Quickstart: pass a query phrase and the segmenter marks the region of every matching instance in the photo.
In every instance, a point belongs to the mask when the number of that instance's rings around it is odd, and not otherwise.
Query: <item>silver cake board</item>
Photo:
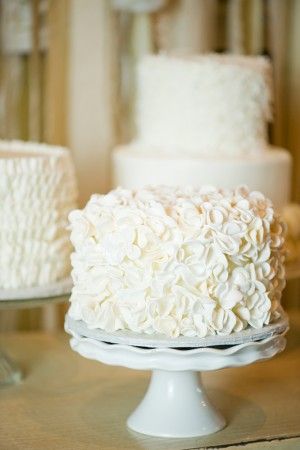
[[[121,330],[113,332],[108,332],[98,329],[89,329],[83,321],[74,320],[67,313],[65,325],[66,331],[70,330],[83,337],[94,339],[103,342],[149,348],[190,348],[211,347],[239,345],[244,343],[262,340],[277,335],[285,333],[289,329],[288,315],[281,309],[279,318],[271,324],[267,325],[261,329],[248,328],[242,331],[226,335],[214,335],[202,338],[198,337],[190,337],[182,336],[175,338],[170,338],[163,335],[156,334],[155,336],[142,333],[138,333],[127,330]]]
[[[46,298],[61,296],[70,294],[72,289],[73,283],[71,277],[56,282],[49,285],[29,287],[14,289],[0,289],[0,301],[17,300],[39,299]]]

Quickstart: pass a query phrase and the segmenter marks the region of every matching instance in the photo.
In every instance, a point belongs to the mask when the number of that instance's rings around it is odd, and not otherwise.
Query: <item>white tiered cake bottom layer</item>
[[[170,185],[191,185],[195,187],[210,184],[220,188],[233,188],[241,184],[246,185],[252,190],[257,190],[262,192],[273,201],[275,208],[281,208],[289,202],[290,198],[291,156],[285,149],[272,149],[258,156],[253,156],[246,158],[207,158],[169,157],[151,154],[140,151],[135,147],[127,145],[115,149],[113,153],[113,181],[114,187],[120,186],[130,189],[140,188],[146,185],[155,185],[159,184]]]

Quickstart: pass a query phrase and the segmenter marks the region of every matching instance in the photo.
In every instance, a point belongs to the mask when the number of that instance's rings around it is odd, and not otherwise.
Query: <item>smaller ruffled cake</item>
[[[70,258],[72,247],[69,241],[68,218],[70,211],[77,207],[77,185],[73,163],[69,151],[65,148],[30,142],[12,141],[0,141],[0,268],[0,289],[8,290],[51,285],[70,276],[71,269]]]
[[[228,335],[250,327],[260,329],[279,317],[281,293],[285,285],[284,256],[283,249],[285,226],[274,212],[271,202],[258,192],[250,192],[245,186],[232,190],[219,190],[213,187],[191,188],[176,188],[161,186],[132,191],[119,188],[106,195],[93,195],[83,210],[75,210],[70,215],[71,239],[76,251],[72,254],[73,278],[74,284],[69,315],[72,319],[84,321],[88,328],[108,331],[129,330],[137,333],[158,334],[170,337],[189,336]]]

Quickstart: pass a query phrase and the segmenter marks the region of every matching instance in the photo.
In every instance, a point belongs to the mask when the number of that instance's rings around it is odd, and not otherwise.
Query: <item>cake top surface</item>
[[[261,56],[256,56],[229,54],[214,53],[200,54],[189,54],[170,52],[171,53],[149,54],[144,56],[140,63],[140,66],[149,65],[153,65],[162,66],[162,64],[189,67],[195,66],[199,68],[212,67],[221,69],[222,67],[231,68],[237,71],[248,71],[259,75],[265,78],[269,83],[272,70],[272,68],[270,61],[267,57]]]
[[[208,186],[199,189],[158,186],[135,191],[119,188],[106,195],[93,195],[84,209],[74,211],[70,214],[71,240],[75,248],[72,258],[74,287],[72,292],[70,313],[71,317],[85,321],[89,327],[114,331],[120,329],[149,333],[162,333],[169,336],[188,335],[228,334],[251,326],[259,329],[276,315],[284,283],[283,254],[282,250],[284,226],[274,213],[271,202],[258,192],[250,192],[245,186],[232,190],[221,190]]]
[[[18,159],[22,158],[24,159],[29,158],[56,157],[64,155],[69,152],[67,148],[59,146],[50,145],[42,143],[33,142],[27,141],[13,140],[9,141],[5,140],[0,140],[0,159]]]
[[[172,217],[177,222],[177,215],[174,216],[174,211],[178,205],[194,205],[197,209],[198,214],[204,213],[206,209],[210,210],[214,206],[226,206],[229,210],[239,206],[258,213],[257,207],[259,206],[264,212],[268,212],[274,214],[271,201],[265,197],[262,193],[255,191],[251,191],[245,186],[239,186],[235,190],[227,189],[219,189],[213,186],[208,185],[197,188],[190,186],[185,187],[169,186],[159,185],[161,186],[147,186],[141,189],[124,189],[120,187],[104,195],[98,194],[92,195],[90,200],[86,206],[87,211],[91,205],[99,205],[99,207],[115,209],[119,211],[123,208],[127,207],[132,210],[140,210],[150,215],[153,214],[168,216]],[[240,205],[239,201],[244,201]],[[157,210],[152,208],[158,208]]]
[[[253,154],[261,154],[268,146],[267,122],[272,121],[272,68],[269,60],[263,57],[213,54],[203,55],[148,55],[141,59],[138,69],[138,84],[136,104],[136,136],[134,140],[146,152],[152,149],[165,154],[208,156],[239,156]]]

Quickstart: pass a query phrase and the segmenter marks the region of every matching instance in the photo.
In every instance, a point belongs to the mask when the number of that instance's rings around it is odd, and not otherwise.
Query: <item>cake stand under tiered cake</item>
[[[72,280],[68,278],[48,286],[33,287],[21,289],[14,289],[10,290],[4,289],[0,289],[0,310],[8,310],[27,309],[41,307],[63,303],[68,301],[72,286]],[[22,372],[17,363],[15,362],[0,348],[0,387],[6,386],[17,383],[22,379]]]
[[[281,317],[274,323],[261,330],[247,330],[227,336],[213,336],[206,338],[187,338],[167,339],[162,336],[154,338],[150,336],[127,332],[121,332],[109,333],[98,330],[89,330],[83,322],[73,320],[66,315],[65,330],[72,336],[70,342],[72,349],[83,356],[106,364],[123,366],[132,369],[152,371],[151,381],[145,396],[139,405],[127,420],[127,424],[130,429],[148,435],[173,438],[179,438],[205,435],[216,432],[225,427],[226,423],[220,412],[213,407],[197,372],[223,369],[229,367],[237,367],[253,363],[257,361],[269,358],[284,350],[286,343],[285,334],[288,329],[288,318],[282,311]]]

